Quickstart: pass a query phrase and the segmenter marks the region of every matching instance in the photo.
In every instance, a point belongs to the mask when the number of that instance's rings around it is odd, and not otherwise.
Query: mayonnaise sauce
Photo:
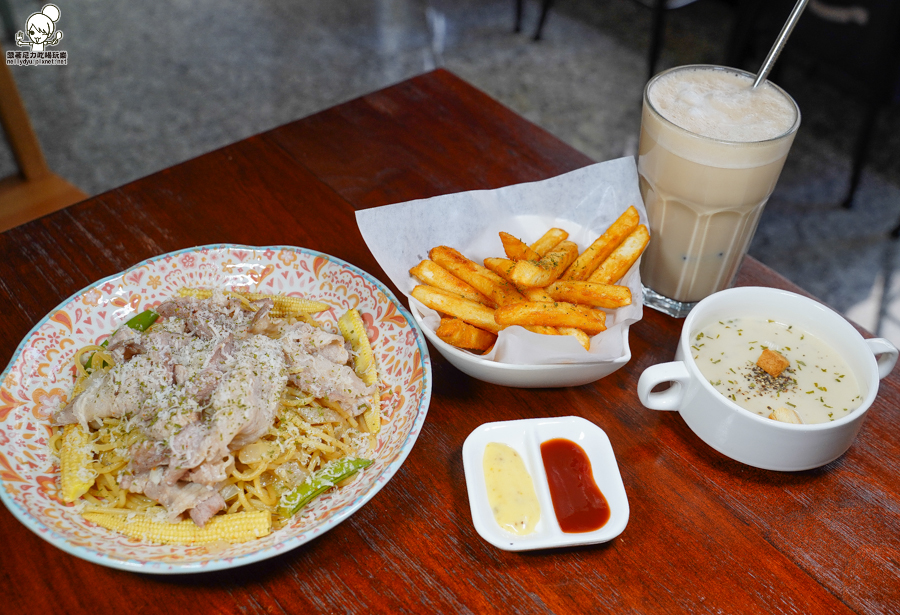
[[[483,460],[483,469],[489,505],[499,526],[505,530],[518,535],[526,535],[534,532],[541,515],[540,507],[531,477],[526,468],[523,459],[514,449],[505,444],[491,442],[486,445]]]

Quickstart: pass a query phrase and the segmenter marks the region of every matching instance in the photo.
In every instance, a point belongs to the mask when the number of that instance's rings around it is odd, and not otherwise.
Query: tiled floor
[[[527,33],[512,33],[514,0],[261,0],[238,3],[169,0],[141,3],[100,0],[91,3],[57,2],[69,63],[64,67],[14,67],[14,74],[52,168],[93,195],[201,153],[443,65],[598,161],[633,153],[636,147],[641,93],[646,77],[645,51],[649,39],[650,11],[635,0],[557,0],[545,28],[543,40],[535,44]],[[799,102],[805,118],[780,182],[764,215],[750,253],[868,328],[900,343],[900,277],[893,274],[900,262],[897,245],[887,234],[900,217],[900,109],[884,112],[854,209],[840,208],[849,173],[849,153],[863,105],[788,64],[780,82]],[[670,13],[661,68],[677,64],[722,61],[732,14],[722,0],[702,0]],[[28,15],[43,5],[32,0],[11,1],[21,30]],[[525,31],[532,31],[537,17],[537,2],[526,2]],[[12,166],[9,154],[0,147],[0,176]]]

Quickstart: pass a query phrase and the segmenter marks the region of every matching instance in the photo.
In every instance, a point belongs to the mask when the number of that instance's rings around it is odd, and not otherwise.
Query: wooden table
[[[273,559],[229,571],[168,577],[136,574],[93,565],[57,550],[0,509],[0,589],[5,613],[442,613],[688,612],[693,613],[898,613],[900,598],[900,371],[887,378],[855,445],[841,459],[819,470],[787,474],[757,470],[722,457],[695,437],[678,414],[645,410],[638,401],[635,384],[643,368],[672,359],[681,322],[648,309],[631,333],[631,364],[595,384],[566,389],[522,390],[499,387],[465,377],[433,351],[434,391],[425,426],[409,458],[390,483],[356,514],[321,538]],[[65,298],[94,281],[162,253],[202,244],[298,245],[333,254],[389,282],[363,242],[354,219],[355,210],[441,194],[544,179],[593,162],[447,72],[438,70],[175,166],[0,235],[0,296],[5,307],[0,347],[5,362],[33,324]],[[462,442],[485,421],[566,415],[584,416],[606,431],[617,456],[632,510],[628,526],[618,538],[603,545],[523,553],[502,552],[482,540],[472,526],[461,458]],[[795,288],[772,271],[748,257],[738,283]]]

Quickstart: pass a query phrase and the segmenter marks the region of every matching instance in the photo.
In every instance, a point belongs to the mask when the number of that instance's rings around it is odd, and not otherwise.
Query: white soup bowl
[[[823,466],[843,455],[853,443],[878,392],[879,380],[890,373],[898,359],[898,348],[883,338],[864,339],[856,329],[840,315],[818,302],[791,292],[763,287],[738,287],[716,293],[701,301],[685,319],[674,361],[649,367],[641,375],[638,385],[638,395],[643,405],[650,409],[679,412],[687,424],[704,442],[728,457],[756,468],[781,471],[800,471]],[[846,416],[827,423],[807,424],[790,424],[766,418],[742,408],[715,389],[699,370],[690,352],[691,341],[699,331],[718,321],[742,317],[765,318],[792,325],[817,337],[837,351],[848,364],[861,388],[862,404]],[[672,383],[667,390],[652,392],[657,385]]]

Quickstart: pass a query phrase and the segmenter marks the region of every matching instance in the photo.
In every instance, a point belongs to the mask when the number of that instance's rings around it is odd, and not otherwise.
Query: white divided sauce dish
[[[629,516],[629,507],[624,486],[610,441],[604,431],[588,420],[578,417],[560,417],[517,420],[484,424],[470,434],[463,445],[463,463],[474,528],[487,542],[503,550],[520,551],[602,543],[612,540],[625,529]],[[566,533],[561,530],[556,517],[540,450],[541,443],[558,438],[569,440],[581,447],[588,457],[595,482],[608,503],[610,511],[609,520],[598,530],[580,533]],[[517,535],[501,528],[496,521],[489,503],[483,465],[485,447],[492,442],[508,445],[518,453],[531,477],[542,512],[534,532],[526,535]]]

